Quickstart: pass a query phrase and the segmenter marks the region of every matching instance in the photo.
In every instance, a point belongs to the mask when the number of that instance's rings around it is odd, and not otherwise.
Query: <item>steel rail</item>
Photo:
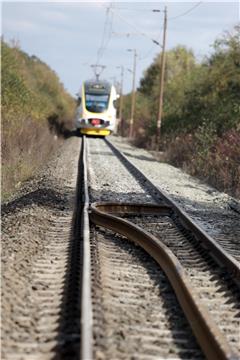
[[[133,172],[138,174],[144,181],[146,185],[150,186],[153,190],[153,196],[155,196],[156,200],[159,201],[159,197],[164,200],[165,203],[170,206],[178,217],[182,225],[193,233],[197,239],[203,243],[205,249],[209,250],[210,255],[220,264],[218,265],[225,266],[233,274],[238,282],[240,279],[240,263],[229,254],[208,234],[197,224],[196,224],[186,212],[180,208],[178,204],[164,191],[157,186],[152,183],[150,179],[140,170],[119,150],[107,139],[104,140],[110,148],[120,159],[125,166],[127,165],[131,168]]]
[[[182,266],[176,257],[168,247],[164,245],[161,241],[138,226],[125,219],[117,217],[116,214],[135,214],[139,216],[141,214],[148,214],[157,215],[155,214],[169,215],[170,207],[153,205],[121,203],[95,203],[90,206],[89,213],[90,221],[96,225],[109,229],[126,237],[139,245],[149,254],[154,258],[166,274],[174,290],[180,304],[201,347],[204,353],[208,359],[216,359],[220,360],[227,359],[231,360],[238,359],[238,355],[234,353],[227,341],[212,318],[205,306],[200,302],[198,293],[192,290],[191,283]]]
[[[82,139],[79,168],[81,179],[80,183],[81,199],[77,199],[81,202],[81,230],[82,252],[82,259],[81,294],[81,342],[80,355],[82,360],[88,359],[92,359],[92,338],[93,340],[92,331],[92,313],[91,290],[91,271],[90,248],[90,242],[89,219],[88,212],[89,204],[87,168],[87,152],[86,145],[87,147],[85,136],[83,136]]]

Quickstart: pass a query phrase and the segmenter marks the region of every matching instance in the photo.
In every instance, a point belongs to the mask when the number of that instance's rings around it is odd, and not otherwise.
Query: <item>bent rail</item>
[[[210,236],[203,230],[203,228],[196,224],[186,212],[180,208],[176,202],[164,191],[157,186],[152,183],[144,173],[140,170],[119,150],[107,139],[104,139],[106,143],[119,158],[125,166],[128,165],[134,174],[133,175],[137,173],[144,181],[153,191],[153,196],[162,198],[167,205],[169,205],[178,217],[183,226],[191,231],[195,236],[198,239],[204,244],[205,248],[209,250],[212,254],[217,262],[226,267],[235,277],[239,282],[240,278],[240,263],[229,254]]]
[[[89,209],[90,220],[96,225],[104,227],[120,234],[126,237],[141,246],[146,252],[150,254],[161,267],[168,278],[175,292],[179,302],[201,347],[203,351],[208,359],[216,359],[221,360],[225,359],[233,360],[239,358],[230,347],[227,341],[219,329],[206,308],[202,304],[199,300],[198,293],[191,288],[190,282],[182,266],[171,250],[158,239],[136,225],[125,219],[120,218],[115,214],[156,214],[169,215],[172,211],[169,206],[162,206],[147,204],[111,203],[93,203]]]

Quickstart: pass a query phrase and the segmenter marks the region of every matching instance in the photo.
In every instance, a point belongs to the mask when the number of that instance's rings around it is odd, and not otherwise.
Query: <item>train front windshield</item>
[[[107,110],[109,101],[109,95],[105,94],[98,95],[94,94],[90,94],[86,93],[85,97],[86,103],[86,108],[89,112],[100,113],[105,112],[103,111]]]

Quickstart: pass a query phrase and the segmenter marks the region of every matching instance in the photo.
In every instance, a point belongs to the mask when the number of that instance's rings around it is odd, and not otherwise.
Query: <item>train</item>
[[[78,104],[76,114],[75,123],[76,127],[80,132],[81,134],[102,136],[103,137],[108,135],[115,131],[116,125],[116,101],[119,96],[118,95],[115,87],[107,81],[101,80],[90,80],[83,82],[81,90],[78,96],[77,102]]]

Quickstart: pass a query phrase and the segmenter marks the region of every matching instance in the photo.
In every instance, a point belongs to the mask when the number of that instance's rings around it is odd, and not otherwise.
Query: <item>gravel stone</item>
[[[91,194],[91,201],[111,201],[111,200],[124,202],[134,202],[138,203],[145,202],[151,203],[155,202],[151,195],[146,194],[145,190],[138,183],[129,173],[126,168],[122,165],[102,139],[94,139],[88,138],[89,156],[88,160],[90,169]],[[124,179],[120,181],[119,179]]]
[[[56,347],[61,346],[61,341],[58,337],[60,316],[62,305],[62,295],[65,279],[73,206],[74,206],[80,144],[80,138],[71,138],[62,145],[45,167],[40,170],[35,178],[25,183],[12,200],[2,206],[2,355],[1,359],[45,359],[52,358]]]

